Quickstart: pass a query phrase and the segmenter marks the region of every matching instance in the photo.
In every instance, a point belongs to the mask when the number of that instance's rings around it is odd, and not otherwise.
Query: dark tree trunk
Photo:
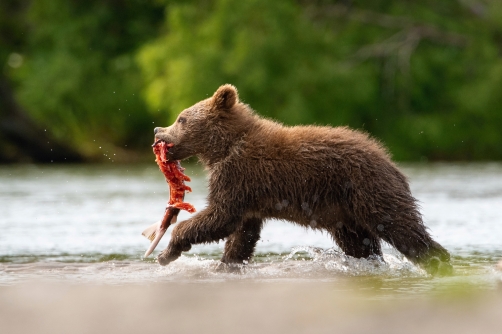
[[[0,162],[8,162],[27,161],[43,163],[50,162],[79,162],[84,160],[84,157],[75,150],[63,143],[56,142],[49,134],[37,126],[28,116],[17,102],[14,97],[12,89],[7,79],[0,74]]]

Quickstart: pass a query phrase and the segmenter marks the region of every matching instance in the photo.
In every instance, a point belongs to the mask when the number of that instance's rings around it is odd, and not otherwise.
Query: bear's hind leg
[[[260,238],[260,234],[263,224],[262,218],[252,218],[250,219],[244,220],[243,224],[232,234],[227,239],[223,256],[220,262],[227,264],[242,264],[246,261],[249,261],[253,255],[256,244]]]
[[[452,273],[452,267],[450,263],[450,253],[438,243],[433,240],[423,225],[419,224],[404,226],[397,224],[393,224],[384,228],[383,223],[377,226],[379,236],[385,241],[394,247],[412,262],[419,265],[431,274],[448,275]]]
[[[382,253],[379,238],[375,236],[369,231],[357,226],[354,228],[350,229],[338,222],[335,229],[330,231],[331,234],[340,248],[346,253],[344,254],[357,258],[367,258],[370,256],[382,256]]]

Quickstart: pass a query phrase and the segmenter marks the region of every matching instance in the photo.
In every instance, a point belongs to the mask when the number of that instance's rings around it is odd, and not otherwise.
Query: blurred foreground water
[[[401,166],[410,180],[413,193],[420,200],[425,222],[434,238],[451,252],[455,275],[451,277],[431,277],[405,259],[388,245],[384,247],[384,261],[352,259],[343,255],[327,235],[302,228],[286,222],[270,221],[266,224],[256,251],[254,262],[237,272],[221,272],[216,269],[223,250],[223,243],[197,246],[167,267],[159,267],[152,256],[148,259],[141,258],[150,242],[139,234],[142,230],[162,217],[168,196],[168,188],[160,172],[154,163],[147,165],[108,165],[40,166],[16,165],[0,167],[0,285],[9,285],[33,279],[60,280],[117,284],[154,282],[289,281],[311,281],[338,282],[341,289],[349,282],[359,284],[360,289],[376,292],[379,296],[396,295],[413,295],[445,290],[494,289],[500,280],[500,274],[493,268],[502,255],[502,164],[419,164]],[[200,211],[205,205],[206,189],[204,172],[200,166],[185,164],[194,192],[187,194],[186,199]],[[154,255],[167,246],[171,228],[155,251]],[[182,211],[178,221],[186,219],[190,214]]]

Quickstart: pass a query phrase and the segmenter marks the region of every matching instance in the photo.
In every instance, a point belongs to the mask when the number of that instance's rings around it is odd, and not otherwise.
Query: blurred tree
[[[30,116],[37,124],[16,133],[31,133],[31,141],[46,142],[46,132],[88,157],[112,158],[106,151],[131,156],[117,147],[142,150],[151,139],[151,128],[161,122],[165,126],[184,108],[210,95],[223,83],[234,83],[239,89],[241,98],[263,115],[281,120],[287,124],[312,123],[350,126],[367,131],[384,141],[399,160],[435,159],[502,159],[502,111],[502,2],[497,0],[409,0],[405,1],[389,0],[208,0],[3,0],[0,4],[0,56],[3,68],[0,74],[0,156],[15,158],[34,145],[22,145],[12,139],[12,122],[5,122],[7,113],[26,116],[16,118],[28,125]],[[34,149],[39,152],[55,147],[51,145]]]
[[[502,159],[502,149],[497,143],[501,141],[500,99],[495,97],[500,86],[500,53],[501,19],[499,2],[494,0],[404,1],[373,0],[335,1],[288,1],[272,2],[265,0],[235,1],[230,0],[194,1],[166,2],[166,33],[143,47],[138,59],[148,84],[144,93],[151,110],[166,112],[171,120],[184,108],[209,95],[222,83],[229,82],[237,86],[243,99],[249,102],[259,113],[279,119],[288,124],[306,123],[343,124],[367,130],[386,142],[398,159]]]
[[[112,148],[118,155],[121,151],[117,147],[139,147],[151,140],[151,129],[155,118],[146,112],[145,104],[137,92],[141,90],[143,81],[133,59],[136,48],[149,38],[156,36],[164,12],[155,1],[127,0],[76,0],[72,1],[58,0],[38,0],[30,2],[27,17],[29,32],[26,37],[24,60],[22,65],[12,71],[12,79],[17,83],[16,96],[34,119],[58,139],[67,142],[88,157],[103,155]]]
[[[326,123],[334,120],[355,121],[360,116],[354,110],[371,102],[376,92],[375,85],[353,80],[364,73],[365,67],[348,70],[345,65],[334,61],[340,54],[333,34],[325,29],[315,26],[303,16],[301,9],[294,1],[272,2],[265,0],[238,1],[218,0],[213,2],[195,1],[167,5],[168,15],[166,19],[166,34],[144,47],[138,58],[148,83],[145,96],[152,110],[167,111],[172,121],[180,110],[213,93],[220,84],[227,82],[233,83],[239,88],[241,96],[262,114],[278,118],[290,124],[321,122]],[[351,94],[358,95],[358,100],[352,99]],[[336,112],[339,118],[333,116]]]
[[[19,53],[25,46],[27,27],[25,17],[29,1],[4,0],[0,5],[0,60],[5,61],[6,65],[0,72],[0,162],[23,161],[50,162],[68,162],[81,161],[82,157],[73,149],[53,139],[50,134],[43,130],[33,122],[16,100],[9,77],[9,68],[19,68],[23,62],[23,56]]]

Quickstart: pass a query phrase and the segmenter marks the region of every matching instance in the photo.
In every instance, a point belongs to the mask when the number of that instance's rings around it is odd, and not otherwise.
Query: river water
[[[400,166],[410,180],[413,194],[420,202],[425,222],[434,238],[451,252],[455,274],[450,277],[432,277],[410,263],[388,245],[384,246],[384,262],[375,260],[358,260],[344,256],[326,234],[305,229],[286,222],[270,221],[266,224],[257,247],[255,261],[237,272],[223,272],[217,269],[224,243],[197,246],[167,267],[160,267],[151,255],[148,259],[141,258],[150,242],[141,235],[142,230],[161,218],[168,198],[168,188],[156,164],[145,165],[13,165],[0,167],[0,285],[9,285],[35,279],[114,284],[164,281],[189,282],[216,282],[234,280],[269,281],[313,281],[360,282],[362,287],[383,294],[413,295],[446,289],[494,289],[502,277],[495,269],[495,265],[502,255],[502,163],[468,164],[409,164]],[[204,208],[207,191],[205,173],[198,164],[186,164],[192,190],[185,198],[199,210]],[[154,254],[167,246],[171,229],[169,229]],[[181,211],[179,221],[189,217],[188,213]]]

